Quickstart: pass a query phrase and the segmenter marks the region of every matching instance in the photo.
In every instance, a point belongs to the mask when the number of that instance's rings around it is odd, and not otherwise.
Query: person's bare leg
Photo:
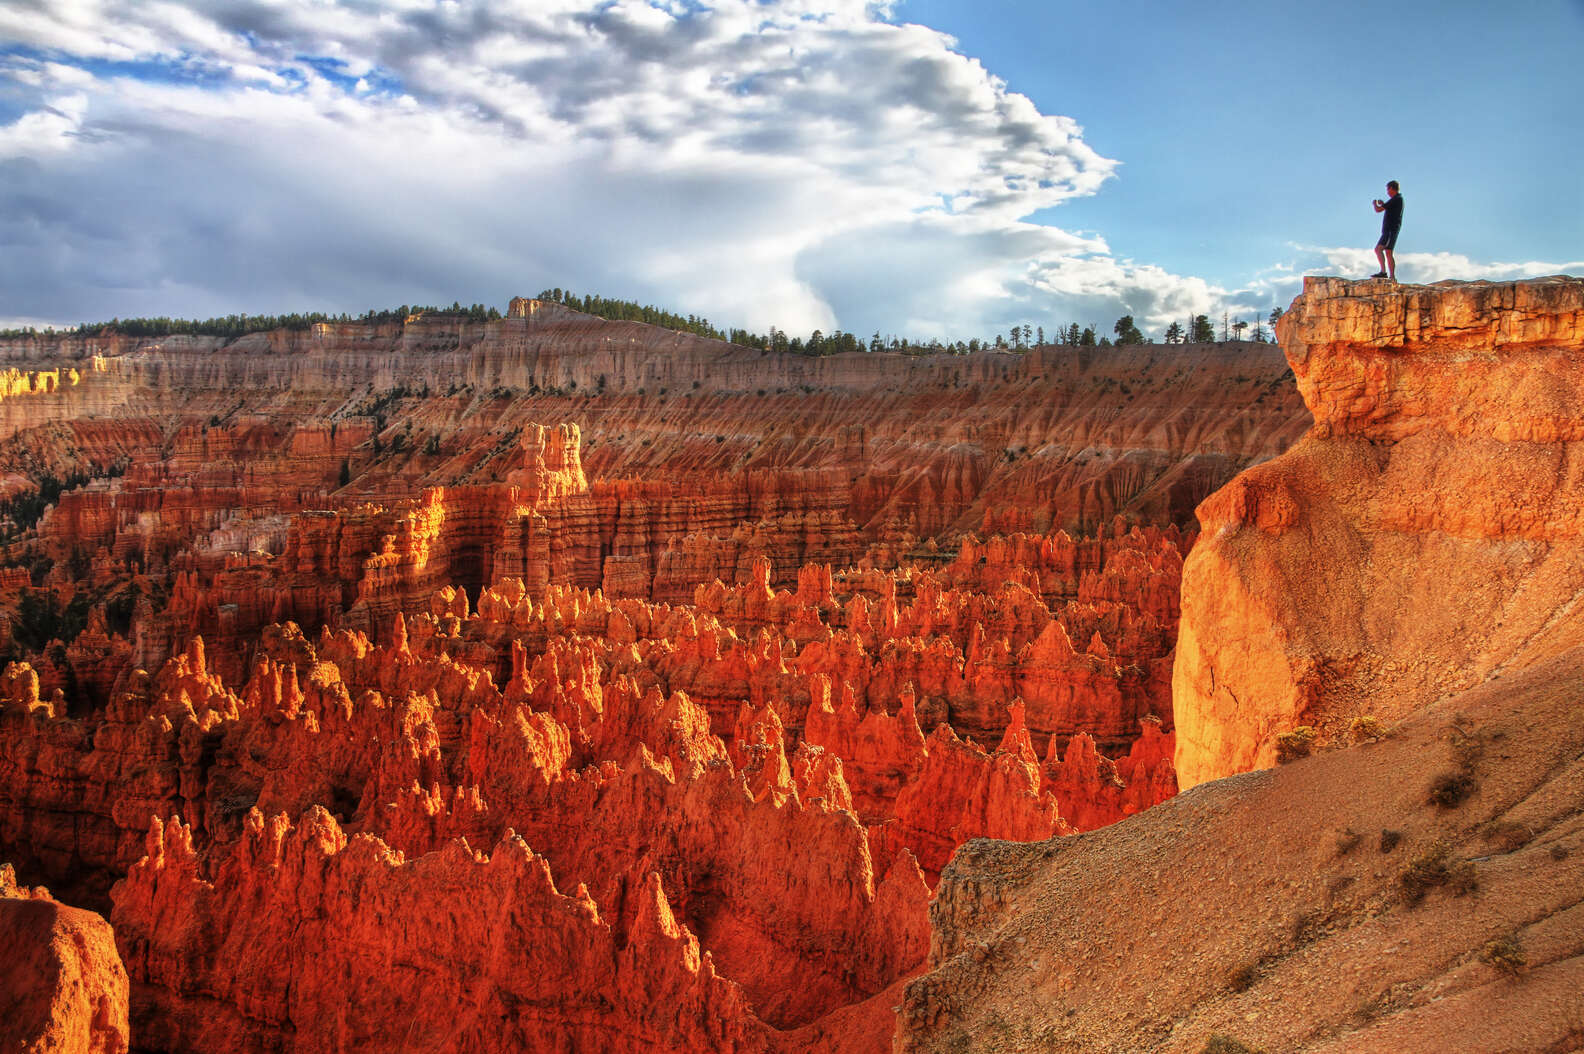
[[[1377,257],[1378,265],[1378,272],[1382,273],[1386,272],[1387,268],[1385,260],[1383,248],[1378,244],[1374,250]]]
[[[1384,250],[1385,265],[1383,269],[1388,271],[1389,280],[1395,282],[1395,269],[1394,250],[1390,249]]]

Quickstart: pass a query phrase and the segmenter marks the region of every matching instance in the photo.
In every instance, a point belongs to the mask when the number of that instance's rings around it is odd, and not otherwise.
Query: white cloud
[[[1425,284],[1446,280],[1474,281],[1479,280],[1510,280],[1578,272],[1584,268],[1584,260],[1556,263],[1537,261],[1515,262],[1478,262],[1463,254],[1444,252],[1404,252],[1394,254],[1399,279],[1406,282]],[[1310,273],[1339,273],[1346,276],[1362,277],[1377,270],[1377,261],[1372,248],[1342,247],[1302,247],[1301,251],[1310,262]]]
[[[857,0],[676,0],[336,3],[319,0],[17,0],[0,11],[0,39],[20,50],[0,68],[0,83],[27,111],[0,132],[0,316],[74,321],[121,315],[329,309],[505,298],[550,284],[633,297],[755,328],[882,330],[923,337],[982,337],[1016,324],[1109,323],[1127,312],[1154,336],[1168,323],[1231,307],[1253,316],[1299,279],[1274,270],[1237,291],[1116,256],[1104,240],[1026,221],[1030,214],[1097,191],[1117,166],[1091,149],[1074,119],[1043,113],[935,30],[885,20],[890,6]]]
[[[71,148],[82,124],[88,101],[86,94],[52,97],[34,110],[23,115],[10,125],[0,126],[0,161],[20,157],[45,157],[62,154]]]

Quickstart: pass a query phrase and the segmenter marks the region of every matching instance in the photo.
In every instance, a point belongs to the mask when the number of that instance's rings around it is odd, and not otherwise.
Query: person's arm
[[[1377,214],[1385,210],[1385,203],[1379,199],[1373,199],[1373,206],[1374,210]]]

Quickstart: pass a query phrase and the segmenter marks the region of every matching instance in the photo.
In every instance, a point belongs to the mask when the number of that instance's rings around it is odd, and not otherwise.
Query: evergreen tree
[[[1133,316],[1125,315],[1114,324],[1114,332],[1117,337],[1116,343],[1120,345],[1135,345],[1144,343],[1144,336],[1135,324]]]
[[[1194,317],[1191,338],[1192,343],[1209,343],[1214,341],[1214,332],[1212,324],[1208,316],[1202,314]]]

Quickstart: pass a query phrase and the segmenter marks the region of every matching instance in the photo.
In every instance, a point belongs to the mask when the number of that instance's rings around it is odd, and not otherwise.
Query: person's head
[[[1399,194],[1400,190],[1398,181],[1392,180],[1387,183],[1386,188],[1390,196],[1396,196]]]

